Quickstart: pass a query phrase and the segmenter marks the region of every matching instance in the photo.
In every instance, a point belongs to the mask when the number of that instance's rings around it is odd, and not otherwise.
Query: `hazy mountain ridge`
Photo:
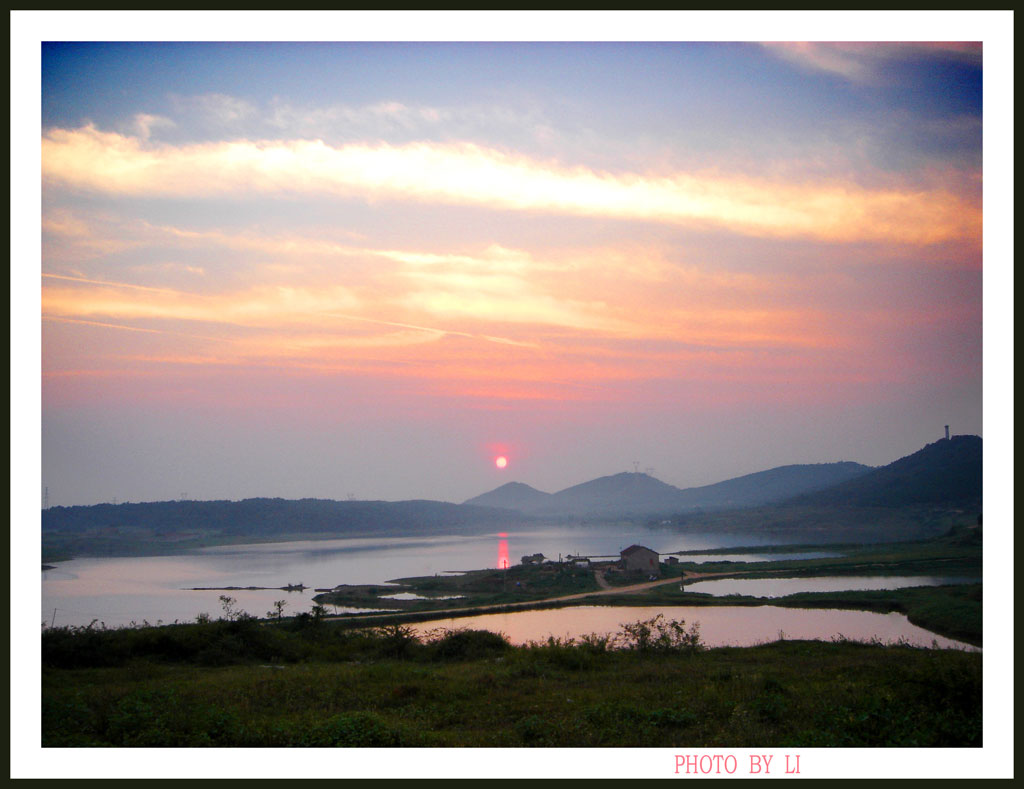
[[[982,497],[982,481],[983,442],[979,436],[959,435],[931,443],[918,451],[858,477],[820,491],[794,497],[793,504],[828,505],[879,506],[890,507],[914,504],[944,504],[980,505]]]
[[[466,504],[512,508],[537,516],[591,515],[598,516],[668,514],[697,509],[756,506],[781,501],[799,494],[820,490],[871,471],[871,467],[851,462],[789,465],[747,475],[705,486],[681,489],[658,480],[644,473],[626,472],[598,478],[549,494],[520,483],[509,483],[494,490],[468,500]]]
[[[909,455],[877,468],[847,461],[832,463],[782,466],[704,486],[680,489],[644,474],[626,472],[602,477],[549,494],[520,483],[512,483],[468,500],[466,504],[511,508],[536,517],[588,516],[593,517],[626,517],[640,515],[681,514],[703,510],[741,509],[778,504],[821,506],[884,507],[919,505],[979,506],[982,498],[982,440],[979,436],[962,435],[936,441]]]
[[[563,490],[553,494],[551,501],[555,506],[563,509],[614,508],[638,502],[648,502],[650,507],[659,508],[673,501],[680,490],[644,473],[634,472],[623,472],[615,475],[598,478]]]
[[[505,508],[528,512],[540,509],[547,505],[552,498],[552,494],[540,491],[526,484],[518,482],[509,482],[491,491],[463,502],[463,505]]]
[[[522,520],[522,514],[509,510],[426,500],[392,501],[339,501],[323,499],[288,500],[277,498],[256,498],[237,501],[177,501],[94,505],[50,508],[42,512],[43,533],[62,532],[72,534],[102,531],[141,530],[157,536],[215,531],[219,535],[264,536],[284,533],[393,534],[425,533],[472,528]]]
[[[514,481],[460,504],[425,500],[391,502],[261,498],[238,501],[174,501],[47,508],[41,518],[44,550],[61,555],[109,555],[183,550],[218,543],[337,537],[380,537],[492,532],[538,518],[669,519],[678,526],[695,517],[713,531],[729,528],[803,530],[823,541],[835,536],[844,512],[858,513],[845,530],[868,533],[868,521],[900,516],[920,525],[932,514],[957,509],[981,511],[982,439],[976,436],[953,436],[877,469],[850,462],[783,466],[702,487],[680,489],[642,473],[625,472],[591,480],[551,494]],[[760,519],[747,517],[760,511]]]

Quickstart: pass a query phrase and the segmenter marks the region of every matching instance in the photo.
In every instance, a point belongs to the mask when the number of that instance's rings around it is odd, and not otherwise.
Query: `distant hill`
[[[976,436],[956,436],[938,441],[885,466],[875,469],[851,462],[783,466],[705,486],[680,489],[642,473],[625,472],[599,478],[550,494],[514,481],[460,504],[432,501],[340,501],[317,499],[292,500],[261,498],[238,501],[178,501],[47,508],[42,513],[42,539],[45,556],[151,554],[228,543],[355,536],[411,536],[460,533],[481,533],[514,525],[532,517],[581,517],[603,519],[646,517],[671,518],[678,524],[700,517],[717,528],[738,527],[755,508],[764,508],[759,525],[747,524],[753,531],[800,529],[835,537],[838,522],[852,518],[860,530],[868,512],[882,513],[882,521],[899,511],[919,524],[949,507],[980,512],[982,491],[982,439]],[[719,524],[717,514],[729,509],[738,513]]]
[[[660,481],[644,473],[623,472],[615,475],[602,477],[567,488],[552,495],[549,505],[545,508],[548,512],[611,516],[644,513],[668,512],[676,508],[680,492],[678,488]]]
[[[543,492],[523,483],[515,482],[510,482],[491,491],[470,499],[463,503],[463,505],[505,508],[528,512],[539,510],[547,506],[552,497],[549,493]]]
[[[625,472],[598,478],[549,495],[521,483],[511,483],[471,499],[465,503],[510,508],[535,516],[577,516],[610,517],[669,514],[700,509],[743,508],[781,501],[798,494],[822,489],[854,478],[871,470],[868,466],[850,462],[825,464],[794,465],[776,468],[701,487],[681,489],[642,473]]]
[[[820,464],[788,465],[746,475],[710,485],[682,490],[681,502],[691,508],[733,508],[757,506],[782,501],[797,495],[827,488],[859,477],[872,471],[872,467],[848,461]]]
[[[168,547],[185,548],[208,544],[252,540],[271,540],[276,537],[413,536],[459,532],[478,532],[522,521],[524,516],[518,511],[432,501],[340,501],[316,499],[291,500],[262,498],[237,501],[180,501],[114,504],[48,508],[42,512],[42,544],[54,551],[64,550],[75,555],[114,555],[145,550],[152,552]]]
[[[796,504],[894,507],[915,504],[980,505],[982,496],[982,440],[979,436],[961,435],[937,441],[912,454],[850,480],[817,492],[798,496],[791,500]]]

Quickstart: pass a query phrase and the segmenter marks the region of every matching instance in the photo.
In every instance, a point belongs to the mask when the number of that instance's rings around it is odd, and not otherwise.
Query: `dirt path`
[[[609,585],[602,572],[595,570],[595,578],[601,589],[585,592],[537,600],[442,609],[437,611],[401,612],[394,612],[395,616],[409,613],[426,614],[437,614],[439,618],[455,618],[461,613],[470,612],[477,613],[528,608],[550,603],[571,601],[594,597],[641,592],[653,588],[670,584],[679,584],[682,580],[740,574],[736,572],[720,573],[704,573],[685,571],[683,577],[674,577],[619,587],[613,587]],[[324,617],[324,621],[348,619],[354,615],[337,615]]]

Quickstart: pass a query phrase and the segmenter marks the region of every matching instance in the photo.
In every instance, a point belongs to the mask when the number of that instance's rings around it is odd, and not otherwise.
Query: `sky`
[[[983,435],[982,44],[946,43],[568,42],[43,42],[41,49],[41,485],[50,506],[167,499],[322,498],[463,500],[514,480],[551,492],[606,474],[640,470],[684,489],[787,464],[849,461],[881,466],[951,433]]]
[[[1011,584],[1013,487],[1012,12],[359,13],[12,12],[11,518],[12,620],[32,639],[38,611],[16,604],[40,549],[34,522],[45,489],[49,505],[255,496],[463,500],[514,479],[550,492],[605,474],[640,469],[683,488],[782,465],[847,460],[883,465],[951,432],[984,435],[989,583]],[[1012,727],[986,724],[986,753],[934,756],[817,754],[807,769],[821,775],[1003,777],[1012,774]],[[11,773],[144,774],[153,768],[194,778],[199,761],[148,757],[146,767],[83,752],[70,762],[36,759],[28,741]],[[1012,676],[1013,627],[987,628],[987,667]],[[472,765],[442,753],[416,755],[421,775],[479,775]],[[622,754],[596,750],[572,774],[618,774]],[[346,775],[388,773],[376,753],[346,753]],[[220,763],[234,777],[277,774],[279,759]],[[503,760],[508,775],[559,774],[554,760]],[[665,763],[641,755],[626,762],[631,775],[664,775]],[[289,774],[336,775],[335,766],[289,762]],[[15,653],[21,678],[39,671],[31,648]]]

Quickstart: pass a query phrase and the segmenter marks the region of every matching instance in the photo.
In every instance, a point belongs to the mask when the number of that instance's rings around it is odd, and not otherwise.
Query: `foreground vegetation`
[[[239,614],[233,619],[157,628],[60,628],[43,632],[42,741],[44,746],[213,746],[246,747],[304,746],[413,747],[478,746],[776,747],[861,746],[948,747],[981,745],[981,654],[855,643],[786,641],[746,648],[702,649],[698,629],[658,618],[624,626],[620,635],[512,647],[499,635],[485,631],[438,631],[420,640],[401,624],[361,631],[336,627],[312,614],[272,625]]]

